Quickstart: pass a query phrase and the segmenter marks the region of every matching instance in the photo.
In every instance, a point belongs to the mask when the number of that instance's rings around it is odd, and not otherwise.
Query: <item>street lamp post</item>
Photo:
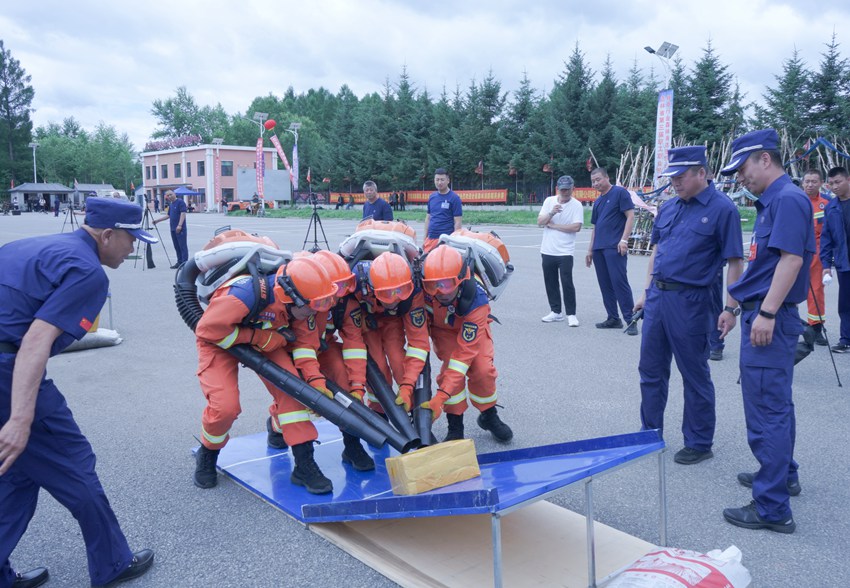
[[[37,183],[37,179],[36,156],[36,150],[40,143],[36,141],[32,141],[28,146],[32,148],[33,154],[33,183]]]
[[[213,197],[215,206],[217,211],[221,213],[221,207],[223,206],[221,190],[221,180],[220,157],[220,148],[224,141],[224,138],[213,138],[212,143],[215,147],[215,156],[213,164]],[[207,210],[213,210],[211,204],[208,197],[207,202]]]
[[[664,41],[657,51],[650,46],[643,47],[647,52],[658,57],[661,62],[666,74],[664,86],[664,90],[668,88],[672,73],[670,68],[669,61],[679,48],[680,46]]]

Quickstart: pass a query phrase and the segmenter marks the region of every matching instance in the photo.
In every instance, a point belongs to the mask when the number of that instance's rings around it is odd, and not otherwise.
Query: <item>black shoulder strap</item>
[[[461,286],[461,290],[456,307],[456,315],[464,316],[468,313],[475,299],[477,291],[477,286],[474,279],[468,279],[463,281]]]
[[[247,267],[252,280],[252,284],[254,292],[254,300],[248,315],[244,318],[243,323],[249,324],[255,322],[260,313],[270,303],[270,294],[265,274],[259,273],[257,261],[257,253],[247,263]]]

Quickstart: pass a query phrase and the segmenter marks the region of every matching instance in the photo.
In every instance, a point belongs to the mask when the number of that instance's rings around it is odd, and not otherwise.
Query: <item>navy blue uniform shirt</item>
[[[187,212],[187,208],[185,202],[179,198],[175,198],[175,200],[169,204],[169,209],[168,211],[171,231],[175,231],[179,223],[181,213]]]
[[[594,203],[591,216],[591,223],[595,228],[593,250],[616,248],[622,238],[626,222],[625,212],[634,208],[630,193],[622,186],[612,186],[607,193],[598,197]]]
[[[365,219],[371,216],[374,220],[383,221],[393,221],[393,214],[389,204],[384,200],[379,197],[372,203],[365,201],[363,209],[363,218]]]
[[[677,197],[662,205],[652,231],[651,244],[657,245],[653,268],[654,277],[662,281],[678,282],[698,287],[711,285],[727,259],[743,257],[742,233],[739,214],[734,204],[724,194],[717,192],[711,182],[708,187],[687,202]]]
[[[803,265],[786,297],[784,302],[799,303],[806,300],[809,281],[809,266],[815,250],[813,212],[810,200],[800,188],[794,185],[788,175],[783,175],[772,183],[755,203],[758,214],[755,223],[747,268],[740,279],[728,287],[729,293],[739,302],[762,299],[767,295],[782,251],[803,257]]]
[[[454,231],[454,218],[462,216],[462,202],[459,196],[453,191],[449,190],[445,195],[435,191],[429,197],[427,208],[427,212],[430,216],[428,228],[427,238],[438,239],[442,234],[452,234]]]

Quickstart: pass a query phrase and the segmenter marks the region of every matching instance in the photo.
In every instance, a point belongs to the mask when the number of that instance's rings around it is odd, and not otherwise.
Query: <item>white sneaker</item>
[[[551,312],[545,316],[541,320],[546,323],[553,322],[560,322],[565,320],[565,317],[563,313]]]
[[[570,315],[566,316],[569,327],[578,327],[580,323],[579,322],[579,321],[575,315]]]

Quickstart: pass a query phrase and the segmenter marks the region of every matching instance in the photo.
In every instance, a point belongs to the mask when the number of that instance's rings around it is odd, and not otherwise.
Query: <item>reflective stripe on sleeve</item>
[[[317,357],[315,350],[308,348],[295,348],[292,353],[293,360],[306,359],[316,359]]]
[[[367,350],[364,348],[353,348],[351,349],[343,349],[342,354],[343,360],[367,360]]]
[[[227,349],[231,347],[235,342],[238,336],[240,331],[238,327],[236,327],[233,332],[223,339],[216,344],[223,349]]]
[[[424,349],[412,347],[408,347],[406,353],[406,357],[413,357],[422,361],[426,361],[428,352]]]

